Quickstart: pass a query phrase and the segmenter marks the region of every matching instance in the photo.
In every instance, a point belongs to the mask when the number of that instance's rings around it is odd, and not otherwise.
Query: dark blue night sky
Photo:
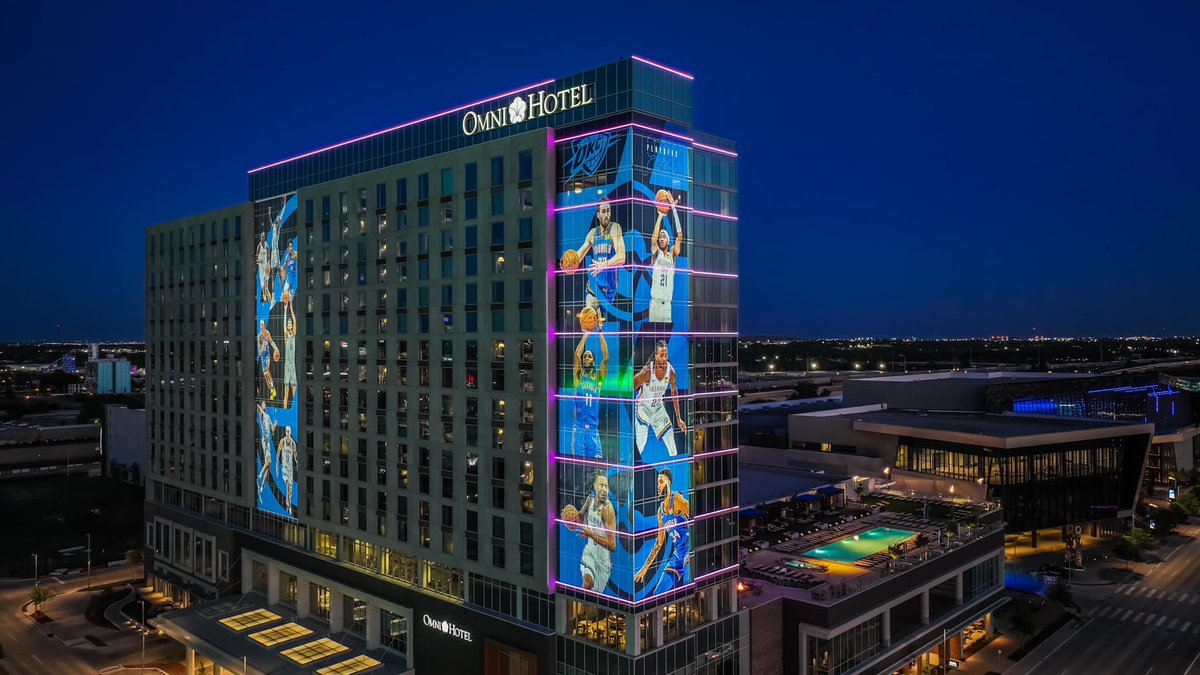
[[[743,335],[883,336],[1079,335],[1200,334],[1196,295],[1200,280],[1200,5],[1194,3],[870,3],[803,3],[798,5],[613,3],[433,3],[449,13],[413,15],[404,4],[241,4],[141,3],[30,2],[12,5],[0,30],[5,117],[0,190],[5,205],[0,340],[142,338],[145,227],[246,199],[249,168],[525,85],[637,54],[696,74],[697,128],[737,140],[741,157],[741,322]]]

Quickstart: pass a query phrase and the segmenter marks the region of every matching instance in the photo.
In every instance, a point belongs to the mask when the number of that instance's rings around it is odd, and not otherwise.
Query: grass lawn
[[[33,576],[33,553],[39,554],[38,569],[43,575],[57,568],[85,567],[87,558],[85,551],[65,558],[56,552],[60,549],[86,546],[88,533],[92,533],[93,569],[123,557],[125,550],[138,547],[142,544],[144,492],[142,486],[128,485],[112,478],[80,475],[7,480],[0,484],[0,513],[13,515],[0,521],[0,538],[5,544],[0,550],[0,576]]]

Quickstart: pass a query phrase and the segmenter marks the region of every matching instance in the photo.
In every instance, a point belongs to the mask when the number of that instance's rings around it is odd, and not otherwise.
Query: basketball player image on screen
[[[292,302],[285,303],[284,356],[283,409],[289,409],[294,401],[298,385],[298,381],[296,369],[296,344],[297,322]]]
[[[280,302],[289,303],[293,296],[295,290],[291,286],[291,280],[297,278],[297,253],[294,246],[294,241],[290,241],[281,261],[278,269],[278,273],[282,289],[280,296]]]
[[[269,265],[269,250],[266,241],[266,230],[259,237],[259,242],[256,251],[256,262],[258,267],[258,271],[260,291],[260,301],[265,302],[271,302],[271,269]]]
[[[260,327],[258,337],[258,349],[257,354],[264,381],[269,391],[269,400],[274,400],[277,394],[270,369],[271,361],[277,362],[280,357],[279,350],[271,334],[267,329],[265,320],[260,320]]]
[[[272,454],[273,434],[278,424],[272,420],[267,410],[266,402],[262,400],[259,404],[258,418],[261,452],[261,467],[257,479],[257,490],[259,503],[263,502],[263,492],[272,462]]]
[[[622,228],[619,224],[611,221],[611,204],[606,200],[602,200],[598,203],[595,219],[597,224],[592,226],[581,246],[576,250],[569,250],[562,256],[561,265],[564,270],[576,270],[590,251],[592,257],[589,267],[591,282],[587,299],[587,306],[597,308],[599,304],[597,297],[603,296],[610,305],[615,298],[617,287],[617,268],[625,263],[626,253]]]
[[[575,413],[571,447],[573,456],[603,459],[602,448],[598,431],[599,405],[599,397],[607,371],[609,356],[608,346],[602,332],[597,332],[602,356],[601,364],[597,367],[593,352],[584,348],[592,332],[585,331],[574,353]]]
[[[655,543],[646,561],[634,577],[635,583],[641,583],[655,563],[665,543],[670,539],[670,549],[664,556],[663,565],[664,571],[651,595],[664,593],[682,584],[686,577],[686,569],[691,557],[689,532],[687,523],[690,516],[690,507],[686,498],[680,493],[672,490],[673,476],[669,468],[664,467],[657,474],[657,494],[664,499],[658,507],[657,514],[659,530]]]
[[[297,448],[290,426],[284,429],[284,436],[279,442],[277,447],[280,469],[280,475],[286,489],[286,500],[283,505],[289,515],[294,516],[292,504],[294,485]]]
[[[650,304],[647,321],[656,324],[672,324],[673,285],[677,259],[680,255],[683,233],[674,198],[666,189],[658,191],[656,199],[660,204],[657,208],[659,212],[651,237],[653,248],[652,258]],[[663,221],[669,214],[675,222],[675,239],[673,245],[667,227],[663,227]]]
[[[569,504],[564,507],[561,515],[568,529],[577,533],[579,537],[588,539],[581,556],[580,567],[583,588],[603,593],[608,584],[612,567],[612,554],[616,549],[616,539],[615,535],[616,517],[614,508],[609,498],[608,477],[602,472],[598,472],[594,478],[593,491],[585,500],[579,510]]]
[[[668,347],[665,340],[660,340],[656,343],[654,357],[634,376],[633,387],[637,391],[636,404],[635,443],[639,456],[643,454],[651,430],[664,444],[669,455],[676,456],[677,450],[670,417],[663,403],[663,397],[669,388],[673,397],[676,421],[676,425],[681,432],[686,433],[687,427],[680,411],[675,371],[668,359]]]
[[[279,213],[271,219],[270,228],[268,236],[269,254],[269,264],[271,272],[281,271],[280,261],[279,242],[281,231],[283,209]],[[276,302],[275,293],[275,284],[273,276],[271,282],[271,297],[269,301],[272,308]]]

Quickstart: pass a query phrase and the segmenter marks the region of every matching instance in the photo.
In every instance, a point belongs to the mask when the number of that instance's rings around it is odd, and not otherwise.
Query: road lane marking
[[[1130,609],[1125,611],[1125,613],[1121,616],[1120,620],[1123,621],[1127,620],[1133,612],[1133,611],[1134,610]]]
[[[1093,606],[1087,613],[1087,616],[1091,616],[1096,612],[1097,608],[1097,607]],[[1103,614],[1100,615],[1103,616]]]
[[[1141,596],[1145,593],[1147,589],[1144,587],[1139,587],[1135,593],[1133,595],[1137,596]]]
[[[1191,625],[1191,621],[1187,621],[1181,626],[1180,631],[1181,632],[1186,632]]]
[[[1176,599],[1177,593],[1178,592],[1172,592],[1168,598],[1169,601],[1173,601]]]
[[[1167,648],[1167,651],[1170,651],[1173,647],[1175,643],[1176,642],[1171,642]]]
[[[1179,621],[1179,619],[1173,619],[1169,625],[1168,628],[1170,630],[1174,630],[1177,625],[1178,625]]]
[[[1194,605],[1197,603],[1197,600],[1200,600],[1200,594],[1196,594],[1198,595],[1193,596],[1189,602],[1189,604]]]
[[[1144,624],[1148,625],[1159,615],[1152,613],[1145,619]]]
[[[1139,622],[1142,618],[1144,616],[1144,612],[1137,612],[1133,619],[1134,622]]]
[[[1200,660],[1200,653],[1199,651],[1182,675],[1187,675],[1191,672],[1192,668],[1196,663],[1199,658]]]
[[[1074,637],[1085,631],[1074,631],[1064,641],[1060,643],[1036,664],[1026,671],[1026,675],[1028,675],[1038,668],[1043,663]]]
[[[1189,597],[1189,593],[1182,593],[1179,598],[1178,601],[1182,603],[1183,602]]]
[[[1128,595],[1132,594],[1136,587],[1135,585],[1130,585],[1121,591],[1123,594]]]
[[[1159,618],[1159,619],[1155,625],[1156,627],[1160,627],[1164,624],[1168,617],[1164,615]]]
[[[45,663],[35,654],[31,654],[31,657],[36,660],[44,666],[45,666]]]

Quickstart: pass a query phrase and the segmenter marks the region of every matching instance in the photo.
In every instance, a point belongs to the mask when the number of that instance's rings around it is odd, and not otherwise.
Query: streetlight
[[[140,601],[142,613],[142,636],[141,643],[142,641],[141,674],[144,675],[145,663],[145,651],[146,621],[145,615],[146,603],[143,597]]]
[[[38,580],[39,582],[38,573],[38,554],[34,553],[36,554],[32,554],[35,562],[35,575],[34,573],[35,589],[38,585]]]
[[[88,576],[87,583],[87,590],[90,590],[91,576],[91,543],[90,545],[91,534],[89,533],[85,536],[87,536],[87,572]]]

